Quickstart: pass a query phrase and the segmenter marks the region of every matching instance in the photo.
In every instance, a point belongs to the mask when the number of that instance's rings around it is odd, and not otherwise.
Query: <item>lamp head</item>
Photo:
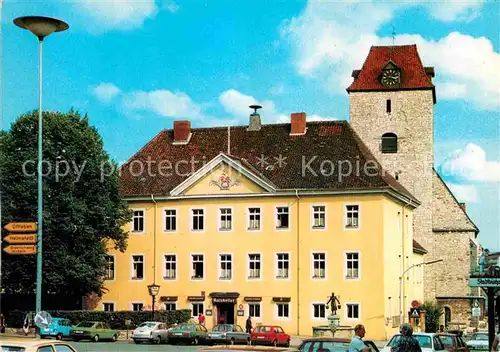
[[[149,294],[154,297],[155,297],[159,294],[160,286],[155,284],[151,284],[153,285],[148,285]]]
[[[69,27],[69,25],[63,21],[54,18],[39,16],[25,16],[14,19],[14,24],[21,28],[29,30],[31,32],[39,38],[39,40],[43,40],[47,36],[54,32],[66,31]]]

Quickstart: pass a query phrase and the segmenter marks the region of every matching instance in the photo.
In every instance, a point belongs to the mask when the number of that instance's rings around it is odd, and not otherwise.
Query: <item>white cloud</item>
[[[109,103],[115,97],[121,93],[121,90],[115,85],[111,83],[100,83],[98,86],[92,87],[90,89],[93,95],[102,102],[105,103]]]
[[[178,11],[180,7],[174,0],[168,0],[164,2],[163,7],[164,8],[165,8],[170,12],[174,13]]]
[[[445,174],[453,176],[470,181],[500,181],[500,162],[487,160],[485,151],[479,146],[473,143],[468,143],[464,149],[457,149],[452,153],[448,157],[441,166],[441,170]]]
[[[394,3],[384,2],[374,4],[360,1],[338,3],[310,1],[302,14],[283,23],[281,36],[291,42],[294,53],[294,63],[299,74],[325,82],[326,88],[336,94],[345,94],[345,89],[352,81],[350,75],[353,69],[360,69],[372,45],[391,45],[393,39],[389,37],[378,37],[376,32],[391,20],[397,11],[407,7],[423,5],[407,1]],[[494,50],[491,41],[484,37],[475,37],[453,32],[436,41],[425,39],[419,35],[403,34],[395,37],[395,44],[416,44],[425,66],[434,66],[436,70],[436,83],[443,82],[444,87],[437,86],[438,98],[449,99],[466,99],[482,109],[500,109],[499,93],[500,89],[500,54]],[[453,14],[456,18],[461,12],[458,8]],[[449,2],[445,7],[456,6]]]
[[[464,21],[468,22],[478,17],[484,1],[482,0],[469,0],[465,1],[455,0],[442,0],[431,3],[427,5],[429,13],[433,18],[446,22],[459,21]]]
[[[283,83],[279,83],[270,88],[269,93],[273,95],[283,95],[285,92],[285,87]]]
[[[154,0],[84,0],[73,3],[79,9],[79,13],[91,18],[92,22],[87,24],[87,29],[92,32],[101,32],[112,29],[130,30],[141,26],[147,18],[152,18],[158,13],[158,8]]]
[[[459,202],[465,202],[474,203],[478,202],[478,196],[476,187],[472,185],[463,185],[459,184],[447,183],[448,186]]]
[[[127,111],[135,113],[143,111],[152,112],[158,115],[166,117],[193,118],[199,118],[203,117],[201,106],[193,101],[188,95],[182,92],[172,92],[168,90],[155,90],[150,92],[138,91],[127,93],[123,98],[123,106]]]

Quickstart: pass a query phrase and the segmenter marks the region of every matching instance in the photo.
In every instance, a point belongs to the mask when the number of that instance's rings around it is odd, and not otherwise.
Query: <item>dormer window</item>
[[[397,153],[397,135],[393,133],[385,133],[382,137],[382,153]]]
[[[382,68],[381,82],[384,86],[391,87],[399,87],[401,79],[401,72],[399,68],[391,61],[390,61]]]

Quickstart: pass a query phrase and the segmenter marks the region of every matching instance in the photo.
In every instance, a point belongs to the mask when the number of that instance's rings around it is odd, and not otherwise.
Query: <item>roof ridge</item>
[[[203,130],[227,130],[228,127],[233,128],[248,128],[248,125],[232,125],[230,126],[222,126],[200,127],[192,127],[190,131]],[[307,121],[306,117],[306,125],[311,124],[316,124],[314,125],[323,124],[348,124],[348,120],[336,120],[314,121]],[[290,125],[290,121],[286,123],[279,123],[261,124],[261,127],[265,127],[282,126]],[[161,130],[168,132],[173,131],[173,127]]]

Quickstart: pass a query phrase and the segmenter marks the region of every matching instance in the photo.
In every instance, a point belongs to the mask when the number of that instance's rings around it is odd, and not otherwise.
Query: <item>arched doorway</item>
[[[451,321],[451,309],[448,307],[444,307],[444,310],[445,324],[446,329]]]

